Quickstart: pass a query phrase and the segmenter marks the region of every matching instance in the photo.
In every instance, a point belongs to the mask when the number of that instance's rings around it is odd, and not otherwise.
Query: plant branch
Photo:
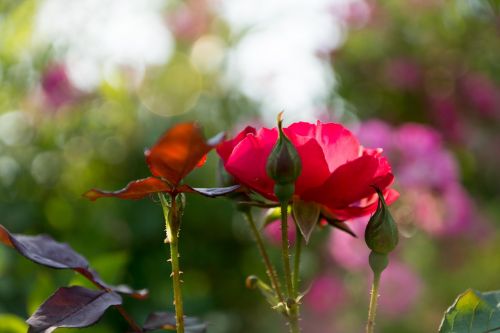
[[[374,332],[375,320],[377,309],[378,300],[379,294],[379,289],[381,273],[376,273],[374,272],[373,282],[372,287],[369,307],[368,316],[368,320],[366,328],[366,333],[372,333]]]
[[[174,303],[176,316],[176,329],[177,333],[184,333],[184,316],[180,274],[181,274],[179,261],[180,257],[178,245],[180,226],[180,210],[176,203],[176,197],[171,197],[170,205],[164,196],[160,194],[160,198],[165,216],[166,224],[166,239],[170,246],[170,253],[171,255],[170,260],[172,268],[172,275],[174,299]]]
[[[299,333],[300,331],[298,323],[298,310],[296,300],[293,296],[294,295],[294,291],[292,279],[292,275],[290,265],[289,243],[288,234],[288,215],[287,217],[288,203],[283,201],[281,204],[281,225],[282,247],[282,257],[284,269],[288,300],[287,298],[287,306],[289,317],[289,326],[291,333]]]
[[[246,210],[244,213],[245,216],[250,225],[252,231],[254,235],[260,253],[263,259],[264,263],[266,267],[266,271],[270,280],[272,286],[277,295],[279,300],[284,304],[284,298],[280,287],[279,282],[276,271],[270,260],[270,259],[259,231],[256,225],[250,210]]]

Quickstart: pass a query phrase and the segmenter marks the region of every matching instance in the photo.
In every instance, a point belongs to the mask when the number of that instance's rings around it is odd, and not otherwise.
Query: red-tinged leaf
[[[192,123],[184,123],[175,126],[166,132],[153,147],[145,152],[146,161],[153,175],[158,177],[162,177],[166,179],[174,186],[178,185],[181,180],[197,166],[197,165],[213,147],[205,139],[199,126]]]
[[[81,255],[72,249],[68,244],[57,242],[50,237],[46,235],[31,236],[16,234],[12,234],[4,227],[0,224],[0,240],[6,245],[14,248],[25,257],[39,264],[49,267],[59,269],[82,269],[87,270],[89,266],[88,261]]]
[[[158,178],[152,177],[147,178],[138,180],[131,182],[124,188],[120,190],[116,191],[105,191],[96,189],[92,189],[85,193],[84,196],[92,201],[104,197],[115,197],[123,199],[128,199],[135,200],[140,199],[151,194],[161,192],[168,192],[172,191],[172,187],[167,183]]]
[[[103,290],[96,291],[77,286],[72,287],[65,287],[59,289],[42,304],[39,308],[27,321],[29,325],[28,333],[34,333],[51,332],[58,327],[79,328],[91,326],[98,321],[109,307],[115,305],[122,305],[122,298],[117,293],[102,291]]]
[[[148,291],[144,289],[136,291],[125,285],[115,286],[110,285],[103,281],[97,273],[89,267],[89,263],[87,259],[78,253],[67,244],[58,242],[46,235],[30,236],[18,234],[11,234],[4,226],[0,225],[0,242],[17,250],[23,256],[34,262],[47,267],[58,269],[71,269],[81,274],[96,285],[103,289],[120,293],[139,299],[145,299],[148,295]]]
[[[241,186],[239,185],[233,185],[233,186],[217,188],[190,188],[196,193],[198,193],[208,197],[214,197],[223,196],[234,192],[238,190]]]
[[[161,329],[168,330],[176,330],[176,319],[174,313],[166,312],[155,312],[150,314],[147,318],[143,328],[144,331],[147,332],[153,331]],[[194,317],[186,317],[185,315],[184,319],[185,333],[205,333],[207,330],[207,325],[199,319]]]
[[[98,273],[91,269],[84,272],[79,272],[95,284],[101,288],[105,290],[112,291],[132,297],[138,299],[145,299],[149,296],[149,292],[147,289],[137,290],[133,289],[127,285],[122,284],[117,286],[111,285],[102,280]]]

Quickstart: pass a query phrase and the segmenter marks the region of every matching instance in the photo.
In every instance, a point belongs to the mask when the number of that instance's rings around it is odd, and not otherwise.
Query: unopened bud
[[[293,143],[288,139],[283,131],[282,124],[282,111],[278,116],[278,123],[279,137],[268,158],[266,167],[267,173],[276,183],[274,191],[278,199],[282,202],[290,200],[294,192],[295,186],[295,182],[300,175],[302,167],[300,157]]]
[[[256,289],[258,285],[259,281],[258,277],[253,275],[249,276],[248,276],[245,282],[246,287],[249,289]]]
[[[376,191],[379,198],[377,210],[370,219],[365,230],[365,242],[372,251],[377,253],[386,255],[394,250],[398,243],[398,228],[388,208],[383,195],[380,189],[376,188]]]

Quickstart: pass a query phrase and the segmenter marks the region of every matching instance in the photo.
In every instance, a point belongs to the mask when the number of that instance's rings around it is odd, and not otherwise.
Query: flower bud
[[[388,208],[383,195],[379,188],[375,188],[379,198],[377,210],[370,219],[365,230],[365,242],[372,251],[377,253],[386,255],[394,250],[398,243],[398,231],[397,226]]]
[[[286,136],[283,131],[282,124],[282,111],[278,116],[278,123],[279,137],[267,161],[266,170],[269,177],[275,181],[275,193],[280,202],[287,201],[291,198],[294,192],[295,182],[300,175],[302,167],[300,157],[295,147],[292,143]]]

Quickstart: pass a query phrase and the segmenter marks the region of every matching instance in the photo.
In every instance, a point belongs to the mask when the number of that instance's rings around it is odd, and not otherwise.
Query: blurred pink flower
[[[278,220],[269,224],[265,227],[263,232],[266,237],[272,244],[277,245],[281,245],[281,222]],[[296,236],[296,231],[295,224],[293,219],[290,215],[288,218],[288,238],[290,241],[290,245],[293,246],[295,242]]]
[[[456,162],[451,154],[443,146],[441,138],[438,132],[432,128],[424,125],[414,124],[405,124],[394,131],[393,136],[393,140],[395,143],[395,148],[400,158],[398,161],[398,180],[402,186],[420,186],[423,184],[431,187],[444,188],[450,184],[456,183],[458,178],[458,172]]]
[[[309,292],[305,295],[304,304],[316,314],[321,315],[332,311],[343,304],[346,301],[347,297],[346,291],[341,280],[338,277],[328,274],[317,276],[312,283]]]
[[[208,0],[188,0],[173,12],[168,18],[169,25],[175,37],[181,40],[192,42],[196,40],[208,31],[212,20]]]
[[[462,142],[464,135],[464,126],[460,117],[459,116],[459,111],[455,101],[452,97],[434,97],[429,99],[429,108],[432,116],[446,138],[454,142]]]
[[[41,87],[47,104],[52,107],[58,108],[64,105],[72,103],[77,98],[77,92],[71,83],[68,77],[65,65],[61,64],[52,64],[42,73],[41,82]]]
[[[405,199],[414,209],[414,223],[430,234],[441,236],[448,235],[455,235],[463,233],[471,229],[473,218],[473,206],[470,198],[463,188],[458,184],[454,186],[449,186],[442,192],[437,194],[430,190],[413,188],[407,191]]]
[[[463,95],[468,103],[474,110],[478,111],[481,115],[490,117],[492,116],[500,116],[500,89],[487,77],[478,73],[469,73],[461,81],[461,86],[463,93]]]
[[[397,58],[389,61],[386,65],[384,69],[385,73],[385,79],[387,80],[387,84],[395,88],[403,90],[412,90],[418,88],[422,81],[422,72],[418,63],[409,58]]]
[[[363,144],[371,145],[375,144],[385,149],[385,153],[393,167],[394,173],[398,175],[397,184],[403,189],[401,201],[396,210],[412,212],[406,215],[410,222],[433,236],[450,236],[467,233],[473,227],[474,213],[474,205],[469,195],[461,186],[458,165],[451,152],[446,149],[439,132],[428,126],[420,124],[408,123],[394,129],[388,124],[378,120],[364,122],[360,127],[358,137]]]
[[[420,277],[409,267],[392,258],[388,266],[382,274],[380,285],[379,307],[381,312],[389,316],[395,317],[409,312],[418,300],[423,288],[423,283]],[[367,275],[370,277],[369,285],[371,282],[371,275]]]
[[[366,269],[368,262],[368,258],[370,251],[364,241],[364,231],[369,217],[364,217],[346,221],[346,222],[353,231],[358,237],[356,238],[346,233],[336,229],[332,230],[328,243],[328,250],[331,256],[338,264],[340,266],[348,270],[362,270]]]

